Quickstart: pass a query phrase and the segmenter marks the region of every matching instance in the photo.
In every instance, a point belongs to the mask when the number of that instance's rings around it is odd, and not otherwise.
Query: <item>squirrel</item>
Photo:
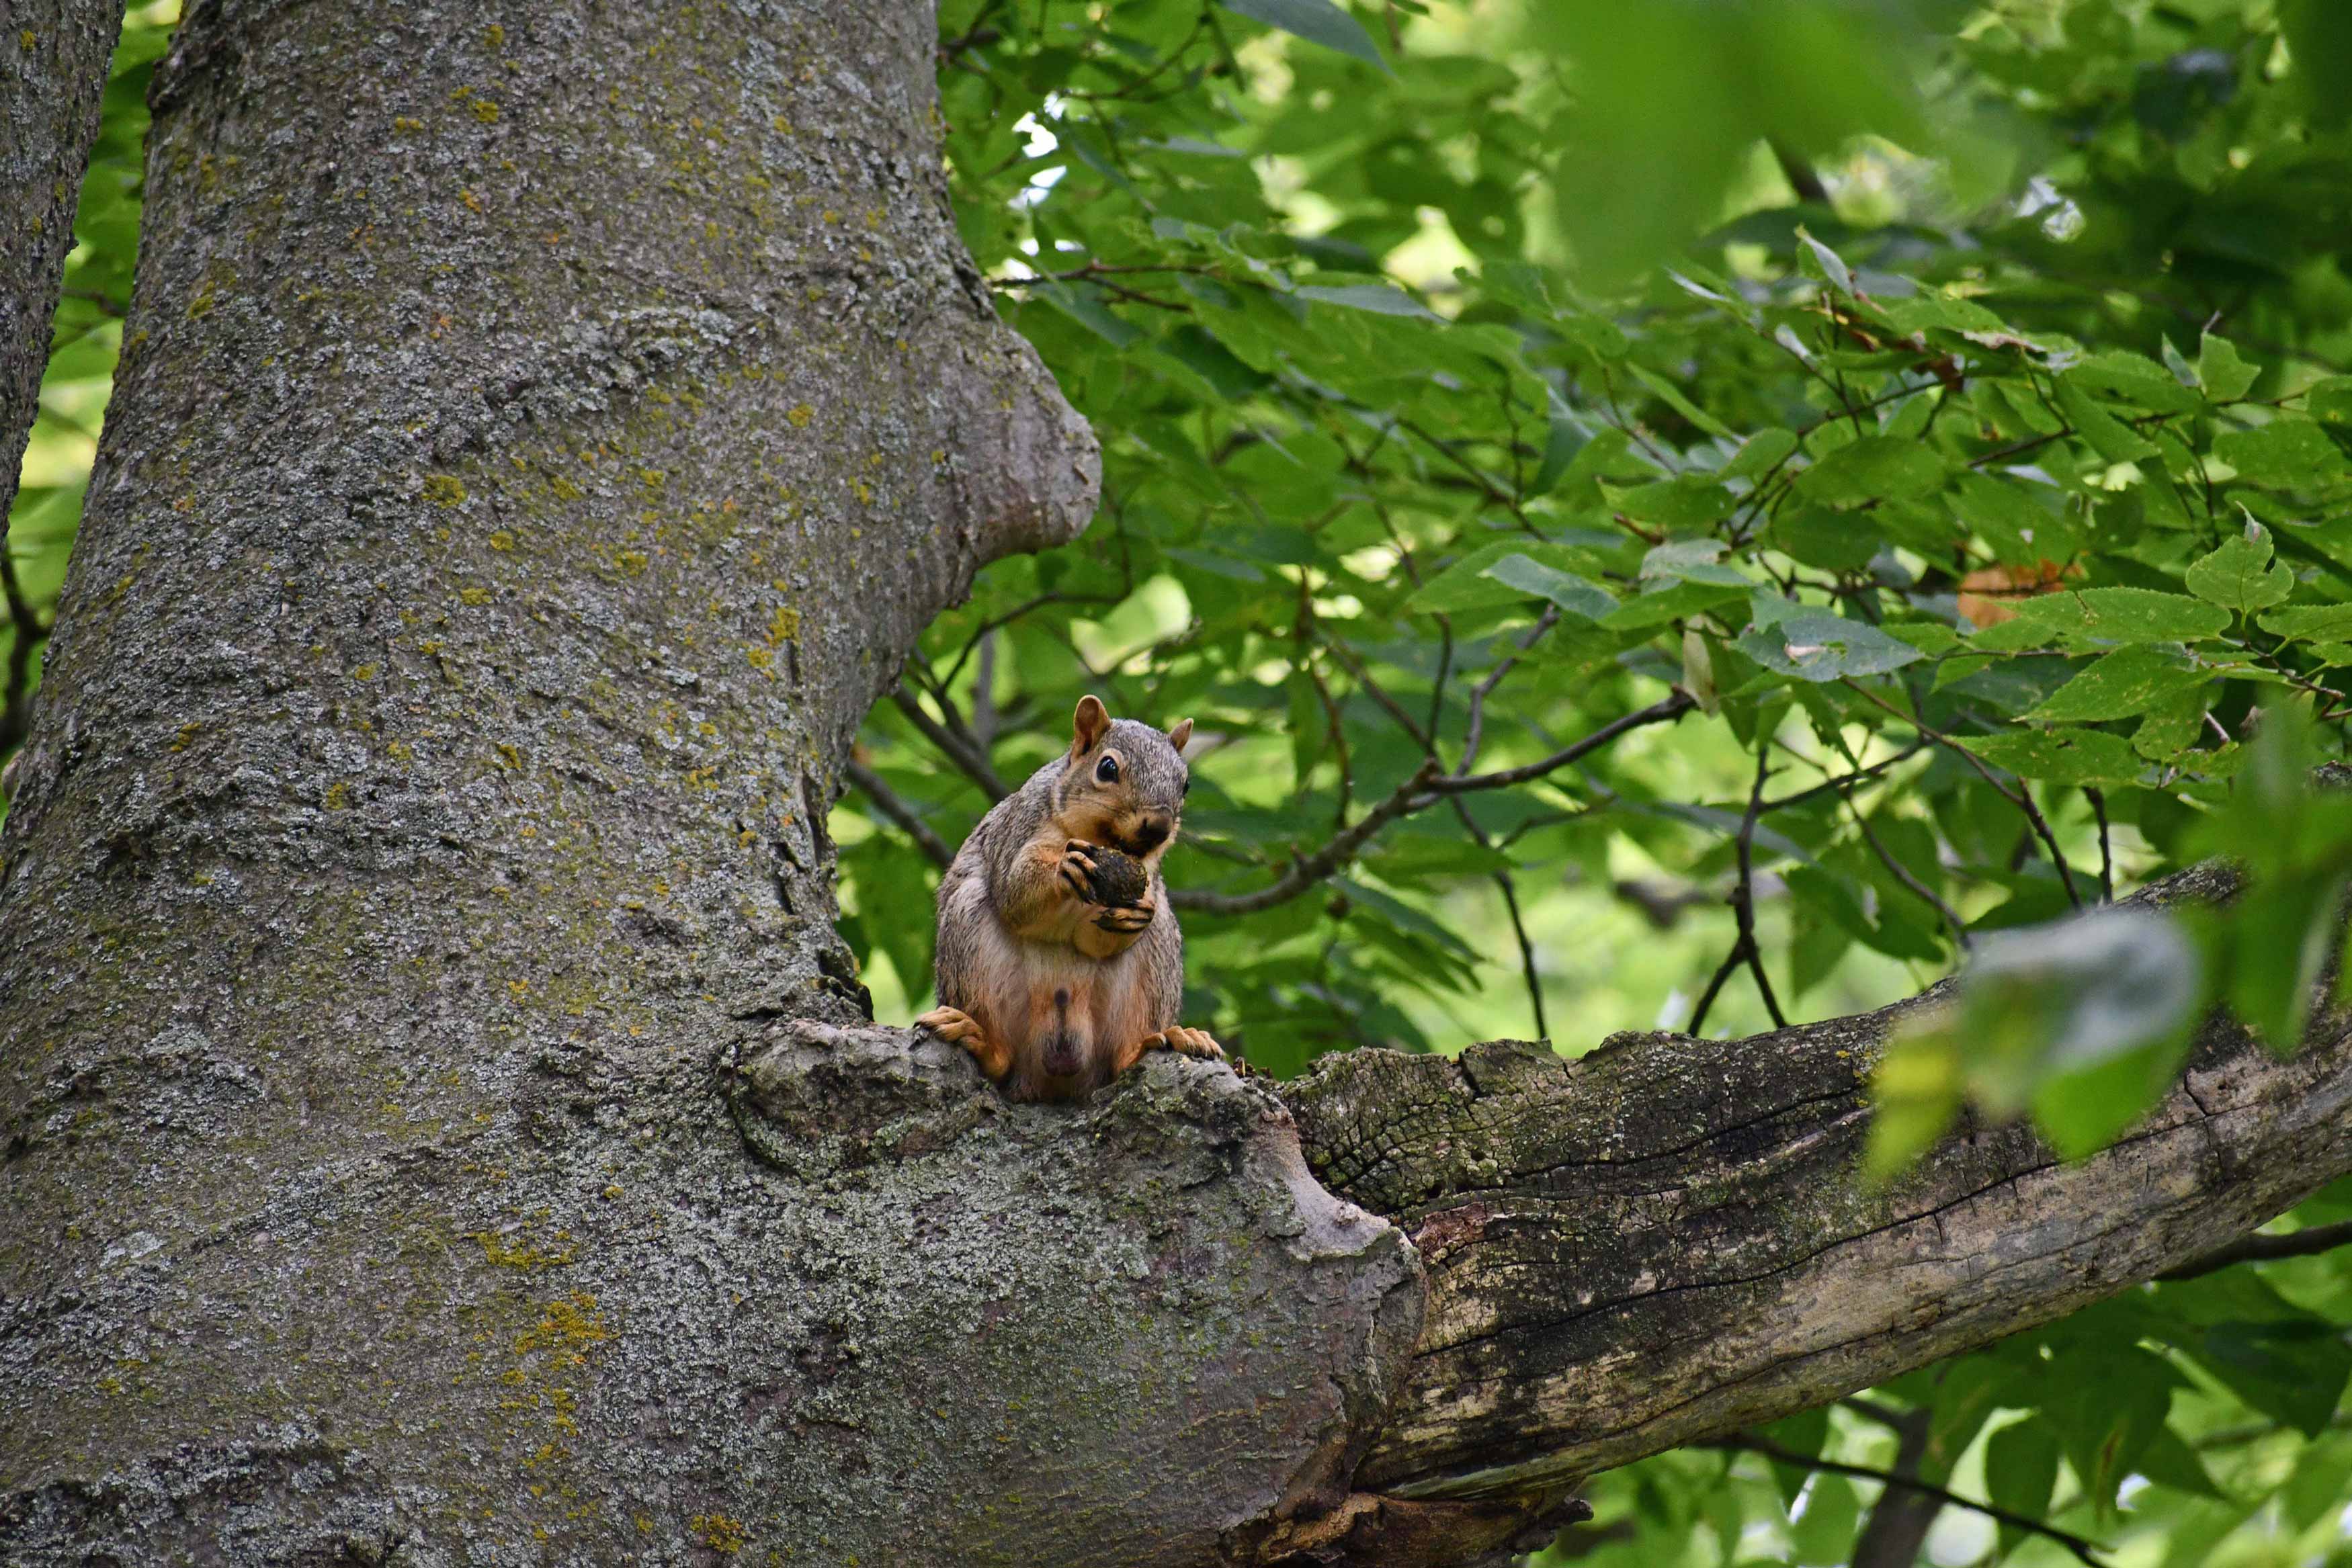
[[[1177,834],[1190,773],[1181,753],[1193,727],[1186,718],[1164,733],[1142,722],[1112,719],[1099,698],[1088,694],[1076,706],[1072,746],[987,813],[961,846],[940,885],[935,973],[939,1007],[917,1019],[916,1026],[971,1052],[983,1073],[1013,1100],[1082,1099],[1157,1048],[1208,1058],[1223,1054],[1208,1032],[1178,1025],[1182,989],[1181,935],[1167,899],[1160,862]]]

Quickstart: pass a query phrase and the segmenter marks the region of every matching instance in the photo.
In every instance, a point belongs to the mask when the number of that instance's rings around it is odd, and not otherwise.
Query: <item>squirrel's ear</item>
[[[1109,727],[1110,718],[1103,704],[1096,695],[1090,694],[1082,697],[1076,705],[1074,716],[1075,736],[1072,755],[1088,750],[1097,743]]]
[[[1181,754],[1192,736],[1193,724],[1190,716],[1178,721],[1167,733],[1171,747]]]

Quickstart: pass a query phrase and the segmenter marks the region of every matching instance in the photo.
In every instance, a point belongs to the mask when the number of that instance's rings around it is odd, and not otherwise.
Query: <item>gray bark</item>
[[[1452,1061],[1361,1055],[1273,1091],[1214,1065],[1160,1058],[1084,1108],[1005,1105],[954,1052],[869,1025],[833,915],[825,818],[856,727],[925,622],[992,556],[1071,538],[1092,506],[1093,447],[1024,347],[998,326],[953,235],[938,174],[927,6],[517,0],[480,20],[418,8],[222,0],[194,7],[158,82],[145,246],[121,373],[0,867],[0,1558],[13,1563],[942,1562],[1031,1564],[1457,1563],[1543,1538],[1590,1470],[1846,1390],[2147,1277],[2259,1220],[2346,1166],[2344,1032],[2284,1066],[2219,1038],[2187,1091],[2113,1155],[2062,1170],[2021,1133],[1976,1132],[1883,1196],[1851,1182],[1862,1073],[1888,1014],[1722,1044],[1637,1039],[1576,1064],[1502,1044]]]
[[[1404,1392],[1357,1476],[1359,1487],[1414,1499],[1473,1499],[1538,1492],[1641,1457],[1810,1407],[2072,1311],[2211,1250],[2352,1169],[2352,1016],[2322,1014],[2302,1052],[2283,1061],[2225,1021],[2210,1027],[2184,1079],[2140,1126],[2103,1154],[2069,1166],[2021,1125],[1967,1126],[1884,1191],[1855,1177],[1867,1121],[1867,1074],[1891,1027],[1934,992],[1895,1007],[1727,1043],[1668,1035],[1620,1035],[1576,1063],[1517,1041],[1475,1046],[1458,1061],[1366,1052],[1331,1058],[1286,1091],[1313,1167],[1329,1188],[1406,1227],[1428,1268],[1431,1301]],[[2202,866],[2143,891],[2150,903],[2219,897],[2231,886],[2226,872]]]
[[[84,172],[98,131],[103,90],[121,18],[122,0],[0,0],[0,612],[16,625],[16,645],[0,677],[0,755],[22,739],[28,704],[27,662],[35,625],[7,559],[7,519],[17,494],[21,465],[34,421]]]

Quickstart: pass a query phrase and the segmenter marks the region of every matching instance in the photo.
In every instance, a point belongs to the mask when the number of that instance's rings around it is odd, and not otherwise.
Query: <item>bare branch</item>
[[[843,775],[870,800],[880,814],[905,832],[926,856],[943,868],[952,863],[955,852],[908,802],[889,789],[870,768],[854,759],[845,762]]]
[[[1346,863],[1387,824],[1418,809],[1424,792],[1436,773],[1435,762],[1427,762],[1351,826],[1318,851],[1298,860],[1273,884],[1248,894],[1224,894],[1199,890],[1171,890],[1171,902],[1178,907],[1218,915],[1244,915],[1266,909],[1302,894]]]
[[[2156,1277],[2168,1281],[2181,1281],[2198,1278],[2241,1263],[2274,1260],[2316,1255],[2352,1244],[2352,1220],[2307,1228],[2286,1234],[2253,1233]]]
[[[1470,776],[1448,775],[1434,779],[1428,787],[1437,794],[1454,794],[1511,787],[1549,774],[1603,747],[1631,730],[1675,718],[1697,706],[1695,700],[1678,688],[1666,698],[1621,718],[1540,760],[1515,768]]]
[[[2058,1543],[2092,1568],[2104,1568],[2097,1543],[2031,1517],[1972,1500],[1949,1490],[1903,1474],[1801,1454],[1752,1435],[1741,1435],[1706,1445],[1728,1450],[1748,1452],[1788,1465],[1874,1481],[1932,1497],[1946,1504],[1959,1507]]]
[[[919,699],[902,684],[890,693],[893,701],[919,732],[995,801],[1003,800],[1011,791],[984,754],[965,744],[963,740],[923,709]]]
[[[1276,883],[1250,893],[1233,894],[1190,889],[1171,891],[1171,902],[1180,908],[1226,915],[1256,913],[1299,895],[1346,863],[1389,822],[1424,809],[1443,798],[1482,789],[1504,788],[1543,776],[1595,751],[1631,729],[1676,717],[1696,705],[1678,689],[1669,697],[1609,725],[1538,762],[1518,768],[1465,778],[1441,774],[1434,756],[1357,821],[1320,849],[1296,861]]]

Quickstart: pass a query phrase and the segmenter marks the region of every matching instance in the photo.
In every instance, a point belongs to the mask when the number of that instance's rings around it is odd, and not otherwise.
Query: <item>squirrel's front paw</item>
[[[1223,1053],[1218,1042],[1205,1030],[1178,1026],[1172,1026],[1146,1038],[1142,1043],[1145,1051],[1163,1049],[1192,1056],[1222,1060]]]
[[[1093,925],[1105,931],[1124,935],[1139,934],[1150,926],[1156,913],[1156,903],[1147,894],[1139,904],[1119,905],[1106,905],[1094,916]]]
[[[1073,839],[1066,841],[1063,856],[1058,866],[1058,874],[1064,885],[1082,902],[1092,902],[1092,883],[1097,871],[1092,856],[1097,847],[1085,841]]]

